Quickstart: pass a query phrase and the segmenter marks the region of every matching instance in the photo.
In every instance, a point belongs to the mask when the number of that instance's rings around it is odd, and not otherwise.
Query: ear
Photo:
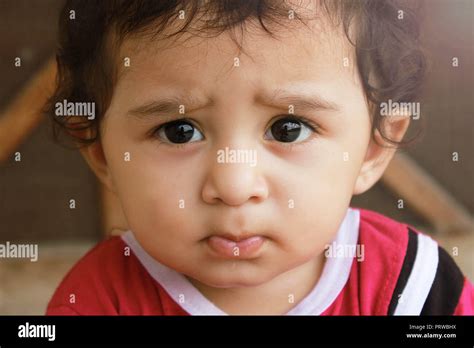
[[[80,152],[90,167],[97,177],[110,191],[115,192],[115,188],[111,177],[110,172],[103,150],[102,144],[99,139],[93,143],[87,146],[80,148]]]
[[[383,139],[378,130],[376,130],[374,136],[370,140],[365,157],[355,184],[353,194],[356,195],[364,193],[369,189],[380,179],[395,153],[396,147],[389,144]],[[407,130],[410,122],[410,117],[406,116],[383,116],[387,117],[384,127],[385,133],[390,140],[401,141]]]

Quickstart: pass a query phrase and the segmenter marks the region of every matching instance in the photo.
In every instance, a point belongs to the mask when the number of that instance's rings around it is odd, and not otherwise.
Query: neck
[[[325,261],[324,254],[321,254],[309,261],[279,275],[266,283],[252,287],[244,287],[222,288],[211,287],[196,280],[188,277],[188,280],[209,300],[226,313],[232,315],[278,315],[285,314],[294,307],[305,297],[312,291],[320,277]]]

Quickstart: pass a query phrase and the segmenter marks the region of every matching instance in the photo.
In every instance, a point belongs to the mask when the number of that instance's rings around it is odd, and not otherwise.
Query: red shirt
[[[286,314],[291,315],[394,315],[402,314],[425,315],[449,314],[462,315],[474,315],[474,291],[472,285],[462,274],[451,257],[429,237],[420,233],[409,226],[368,210],[350,208],[333,242],[326,251],[327,258],[321,277],[312,292]],[[121,237],[112,237],[100,243],[85,255],[69,272],[58,287],[49,303],[47,310],[47,315],[187,315],[226,314],[201,294],[185,277],[155,260],[143,250],[134,237],[133,232],[129,231]]]

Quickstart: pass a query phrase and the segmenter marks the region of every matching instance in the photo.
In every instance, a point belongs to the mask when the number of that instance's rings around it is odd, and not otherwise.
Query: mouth
[[[267,238],[261,235],[247,235],[243,234],[238,236],[230,234],[221,234],[217,235],[213,235],[205,239],[207,244],[214,254],[217,256],[225,258],[242,259],[250,259],[258,256]]]

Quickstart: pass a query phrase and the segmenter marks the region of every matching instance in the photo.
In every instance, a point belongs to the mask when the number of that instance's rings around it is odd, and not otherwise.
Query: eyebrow
[[[290,105],[293,105],[295,113],[316,111],[316,110],[339,111],[340,109],[336,103],[326,99],[319,95],[306,92],[293,92],[282,89],[277,89],[270,94],[264,95],[260,95],[254,100],[260,103],[272,107],[276,107],[282,109],[288,109]],[[185,95],[173,96],[161,98],[147,102],[139,106],[128,111],[128,114],[139,118],[151,116],[174,114],[178,113],[180,105],[184,105],[185,109],[185,114],[214,104],[211,99],[202,99],[194,97],[189,94]]]
[[[256,99],[263,104],[274,107],[278,107],[284,109],[288,109],[290,105],[293,105],[295,113],[302,112],[307,112],[319,110],[336,111],[340,111],[340,107],[334,102],[327,99],[316,93],[306,92],[301,93],[299,92],[293,92],[282,89],[277,89],[270,95],[260,96]]]
[[[184,95],[180,96],[174,96],[161,98],[150,101],[128,111],[128,114],[138,117],[142,117],[154,115],[167,114],[174,114],[179,113],[179,109],[182,104],[185,108],[185,113],[187,113],[212,105],[212,100],[205,100],[199,99],[190,95]]]

